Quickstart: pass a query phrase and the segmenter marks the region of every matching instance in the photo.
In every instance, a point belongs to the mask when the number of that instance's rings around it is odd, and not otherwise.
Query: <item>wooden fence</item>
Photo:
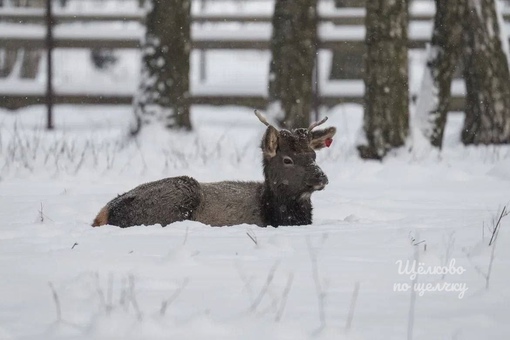
[[[0,22],[30,23],[45,22],[46,30],[34,32],[24,26],[16,30],[0,31],[0,47],[12,49],[22,48],[27,49],[43,49],[47,51],[47,79],[46,94],[10,92],[0,93],[1,102],[0,106],[12,109],[35,104],[48,104],[48,128],[52,127],[52,108],[52,104],[129,104],[132,100],[132,95],[106,95],[64,94],[54,93],[52,85],[52,49],[57,48],[88,48],[135,49],[140,48],[140,34],[109,34],[103,31],[99,36],[85,29],[81,32],[67,33],[63,31],[54,32],[54,24],[78,21],[84,22],[103,21],[137,22],[144,23],[144,14],[142,10],[124,13],[86,12],[74,12],[60,9],[52,10],[51,1],[47,1],[47,8],[0,8]],[[319,48],[342,51],[362,57],[365,48],[363,35],[364,8],[351,9],[319,12],[320,22],[338,26],[356,26],[363,34],[319,34]],[[199,34],[192,34],[192,48],[201,50],[222,49],[244,49],[269,50],[270,34],[259,34],[249,37],[240,30],[235,34],[221,35]],[[262,108],[267,105],[267,98],[261,95],[233,95],[226,93],[221,95],[192,95],[191,104],[227,105],[238,105]],[[272,19],[270,13],[252,14],[220,14],[194,13],[192,17],[193,23],[269,23]],[[346,102],[363,103],[362,95],[345,95],[341,93],[327,96],[319,93],[316,99],[318,105],[331,106]],[[423,48],[429,39],[429,35],[418,30],[410,30],[409,48]],[[410,22],[431,21],[433,12],[418,12],[411,9]],[[465,104],[462,96],[454,96],[450,107],[454,110],[461,110]],[[504,12],[505,20],[510,19],[510,13]]]

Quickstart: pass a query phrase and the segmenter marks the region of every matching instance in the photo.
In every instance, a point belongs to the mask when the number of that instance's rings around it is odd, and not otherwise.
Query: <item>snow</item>
[[[414,339],[455,338],[459,339],[506,338],[510,333],[506,317],[510,311],[508,277],[510,234],[505,219],[501,229],[488,290],[475,266],[486,272],[490,258],[488,226],[499,208],[509,202],[510,147],[463,147],[459,142],[462,114],[450,114],[443,153],[417,154],[404,148],[389,155],[384,162],[362,162],[357,156],[354,139],[361,125],[362,107],[355,105],[341,105],[326,113],[338,131],[331,148],[319,152],[317,161],[331,181],[325,191],[313,194],[314,222],[311,226],[268,228],[245,225],[216,229],[194,222],[179,222],[163,228],[158,225],[121,229],[111,226],[92,229],[89,225],[95,214],[109,199],[145,181],[186,174],[205,182],[228,179],[262,180],[259,145],[264,128],[249,109],[234,107],[213,108],[195,105],[192,110],[194,133],[165,133],[155,128],[144,132],[137,143],[122,145],[132,108],[119,106],[91,107],[56,106],[56,132],[44,133],[44,108],[35,106],[13,114],[0,112],[0,218],[0,269],[3,278],[0,282],[0,337],[32,339],[179,338],[266,339],[400,339],[406,337],[410,292],[394,292],[394,284],[412,282],[408,275],[399,274],[397,261],[412,260],[417,248],[422,266],[444,266],[455,260],[455,266],[466,270],[460,275],[418,275],[418,283],[462,283],[468,288],[462,299],[457,292],[427,292],[416,297]],[[358,281],[360,286],[350,331],[345,329],[354,287]],[[60,305],[60,319],[49,283],[53,286]]]
[[[127,40],[139,41],[143,35],[144,29],[136,22],[127,23],[119,21],[115,26],[110,23],[95,23],[91,24],[77,23],[57,25],[54,30],[55,39],[68,39]],[[271,34],[271,27],[269,23],[215,23],[213,24],[193,24],[191,32],[193,39],[202,41],[217,40],[227,41],[232,40],[242,40],[269,41]],[[327,42],[334,41],[364,41],[365,29],[363,25],[336,25],[329,23],[321,23],[318,28],[318,35],[321,41]],[[45,27],[37,24],[24,24],[0,23],[0,39],[25,39],[42,40],[45,36]],[[409,39],[416,41],[429,41],[431,36],[433,25],[432,21],[411,21],[409,25]],[[505,27],[510,25],[506,23]]]
[[[142,38],[144,30],[136,23],[120,23],[112,25],[111,23],[96,23],[92,24],[75,23],[54,26],[54,35],[55,39],[74,39],[119,40],[133,40],[138,41]],[[44,26],[36,24],[22,24],[0,23],[0,37],[5,40],[22,38],[36,40],[43,40],[46,34],[46,30]]]
[[[114,8],[92,8],[84,10],[73,6],[68,6],[64,8],[57,7],[52,9],[53,16],[57,19],[60,17],[71,17],[75,16],[88,18],[106,17],[111,16],[120,17],[125,16],[131,18],[142,18],[144,14],[143,11],[136,8],[119,8],[119,4],[118,1]],[[46,8],[16,7],[0,7],[0,16],[17,17],[21,19],[25,17],[31,17],[38,16],[44,18],[46,12]]]
[[[274,1],[259,0],[243,1],[219,0],[209,1],[192,1],[192,14],[198,16],[205,14],[210,15],[228,16],[229,14],[253,16],[258,16],[267,20],[272,15],[274,8]],[[69,1],[65,8],[56,7],[52,10],[56,17],[63,16],[88,16],[96,18],[103,16],[122,16],[124,15],[128,17],[143,16],[143,11],[139,9],[137,1],[113,1],[109,2],[105,1],[98,2],[74,1]],[[365,9],[361,7],[359,8],[336,8],[334,1],[320,1],[318,4],[318,10],[319,14],[330,18],[355,17],[361,17],[365,15]],[[410,16],[431,17],[435,14],[435,5],[433,1],[414,0],[409,5]],[[26,15],[32,16],[37,15],[44,16],[45,9],[35,8],[26,8],[6,7],[0,9],[0,15],[18,16],[22,17]],[[508,7],[504,7],[502,10],[503,15],[508,15],[510,11]]]
[[[269,51],[238,51],[215,50],[206,52],[206,68],[205,81],[200,79],[200,51],[191,51],[191,94],[196,95],[244,95],[267,96],[267,92],[270,56]],[[107,71],[99,71],[90,64],[90,51],[83,49],[56,49],[54,53],[55,72],[54,89],[56,94],[77,94],[132,95],[138,86],[140,53],[136,51],[124,50],[119,50],[115,52],[119,62]],[[361,98],[364,93],[364,84],[362,79],[329,80],[332,55],[332,51],[320,51],[319,56],[320,78],[319,90],[323,96],[334,96],[341,94],[345,96]],[[0,80],[0,94],[28,94],[43,95],[45,91],[45,65],[43,57],[41,64],[41,73],[37,81],[10,78],[5,80]],[[411,93],[419,92],[426,55],[423,50],[409,50],[410,71],[410,87]],[[452,94],[456,96],[465,94],[465,85],[463,80],[455,79],[452,83]],[[82,67],[76,68],[74,63],[65,63],[71,59]]]
[[[439,91],[438,84],[434,82],[432,70],[428,65],[435,60],[440,52],[438,46],[432,46],[429,44],[426,52],[428,61],[424,67],[421,88],[418,94],[414,115],[412,117],[411,125],[413,129],[412,133],[416,140],[416,144],[420,144],[424,148],[428,141],[422,140],[422,136],[429,140],[433,133],[434,121],[434,117],[432,117],[432,112],[436,112],[438,110],[439,102]]]
[[[239,1],[236,3],[230,0],[224,1],[213,0],[215,1],[192,1],[192,15],[211,14],[215,14],[223,16],[231,14],[241,15],[258,16],[262,18],[270,18],[274,9],[274,1]],[[94,3],[79,1],[71,1],[65,8],[57,7],[52,10],[56,17],[63,16],[85,16],[96,17],[112,15],[119,16],[125,15],[131,17],[135,15],[143,16],[143,11],[139,9],[136,2],[123,1],[119,2],[102,4],[99,2]],[[319,14],[331,17],[360,17],[365,15],[365,8],[336,8],[334,1],[320,1],[318,4],[318,10]],[[18,16],[22,17],[27,14],[31,16],[38,15],[43,16],[46,10],[39,8],[25,8],[7,7],[5,8],[0,8],[0,15]],[[432,16],[434,13],[434,4],[429,1],[413,1],[410,5],[410,11],[411,15],[427,15]]]
[[[0,109],[0,316],[0,339],[271,339],[406,339],[411,309],[414,314],[413,339],[505,339],[510,337],[510,273],[510,216],[503,220],[492,264],[488,290],[486,277],[491,260],[490,229],[497,212],[510,202],[510,146],[463,146],[460,142],[463,113],[449,114],[442,152],[421,147],[417,142],[392,152],[381,162],[359,160],[356,147],[362,124],[362,106],[347,103],[320,113],[330,118],[325,125],[338,127],[332,146],[318,152],[317,163],[330,178],[326,190],[313,194],[314,222],[311,226],[260,228],[250,224],[218,229],[187,220],[164,227],[157,225],[121,229],[111,226],[91,228],[90,223],[102,206],[113,197],[145,182],[171,176],[190,175],[203,182],[226,180],[262,180],[260,141],[265,129],[249,108],[192,106],[193,133],[167,132],[153,126],[145,130],[135,142],[128,143],[126,134],[133,117],[131,106],[55,106],[55,131],[45,132],[45,108],[37,105],[13,112]],[[191,52],[191,93],[196,94],[267,94],[269,53],[253,51],[207,51],[206,81],[199,81],[199,51]],[[116,51],[119,62],[104,73],[91,67],[88,50],[55,50],[55,88],[57,93],[132,94],[138,83],[140,53],[133,51]],[[364,91],[362,80],[329,81],[330,50],[319,53],[321,91],[328,95],[343,93],[361,97]],[[417,259],[419,268],[444,268],[454,264],[463,274],[419,274],[414,308],[410,307],[411,291],[394,291],[412,282],[412,273],[399,273],[399,264]],[[0,82],[0,93],[44,93],[44,75],[31,82],[11,78]],[[422,82],[424,51],[410,50],[410,87],[414,94]],[[261,4],[230,3],[208,9],[231,12],[252,6],[263,12]],[[412,2],[419,14],[429,10],[434,2]],[[119,31],[134,32],[139,28],[121,24],[104,35]],[[71,10],[89,10],[85,1],[72,1]],[[456,80],[451,87],[454,94],[464,93],[464,83]],[[236,31],[240,26],[224,25],[221,30]],[[455,291],[433,292],[436,287],[449,287]],[[426,24],[416,29],[417,34],[425,34]],[[359,293],[353,304],[353,293],[359,283]],[[323,25],[324,35],[335,30]],[[344,34],[356,35],[361,32],[353,30]],[[113,11],[108,1],[104,9]]]

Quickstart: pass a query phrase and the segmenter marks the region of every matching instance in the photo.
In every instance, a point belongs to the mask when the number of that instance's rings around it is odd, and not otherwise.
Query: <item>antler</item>
[[[328,117],[327,116],[325,117],[321,120],[317,122],[312,123],[309,127],[308,130],[309,131],[313,130],[316,127],[323,124],[324,123],[328,120]]]
[[[266,117],[261,114],[258,110],[254,110],[254,112],[257,117],[263,124],[267,126],[267,127],[272,126],[267,120]]]
[[[269,127],[270,126],[272,126],[267,120],[265,116],[261,114],[258,110],[254,110],[254,112],[258,119],[265,125]],[[328,117],[326,116],[321,120],[317,122],[312,123],[309,127],[308,130],[309,131],[313,130],[316,127],[323,124],[324,123],[328,120]]]

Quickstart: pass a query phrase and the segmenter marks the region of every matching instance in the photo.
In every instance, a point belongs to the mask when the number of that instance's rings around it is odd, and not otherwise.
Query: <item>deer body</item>
[[[329,183],[327,177],[315,163],[315,150],[330,145],[325,141],[332,138],[337,129],[331,128],[311,132],[314,126],[308,129],[284,130],[279,131],[269,124],[258,114],[259,118],[268,126],[262,142],[264,177],[264,182],[244,182],[228,181],[212,183],[201,183],[190,177],[185,176],[169,178],[140,185],[110,201],[100,212],[94,221],[93,226],[109,224],[121,227],[158,224],[165,226],[171,223],[184,220],[191,220],[214,226],[226,226],[247,223],[261,226],[304,225],[312,223],[312,206],[310,197],[314,191],[321,190]]]

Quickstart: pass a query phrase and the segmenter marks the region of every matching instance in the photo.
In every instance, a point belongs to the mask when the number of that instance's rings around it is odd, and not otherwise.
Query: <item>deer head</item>
[[[296,198],[309,198],[312,192],[323,189],[328,183],[328,179],[320,167],[315,163],[316,155],[315,151],[329,146],[336,131],[335,127],[315,130],[316,127],[326,122],[327,117],[318,122],[313,123],[307,128],[301,128],[290,130],[279,130],[267,122],[266,118],[256,110],[255,113],[257,118],[268,127],[262,139],[263,164],[266,186],[274,193]]]

